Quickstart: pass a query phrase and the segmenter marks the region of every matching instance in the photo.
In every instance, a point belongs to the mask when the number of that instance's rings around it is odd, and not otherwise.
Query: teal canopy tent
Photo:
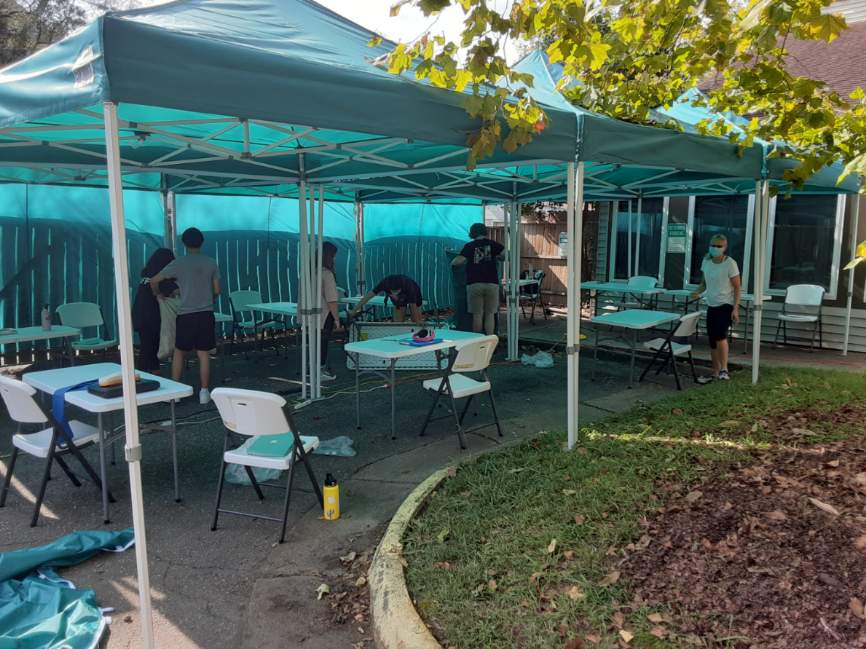
[[[300,254],[299,271],[304,395],[319,396],[318,329],[320,255],[326,201],[353,203],[358,232],[363,233],[365,204],[375,202],[483,204],[490,201],[510,205],[508,280],[519,272],[517,203],[565,197],[568,211],[569,299],[577,301],[568,312],[568,443],[575,445],[577,428],[581,212],[584,199],[628,197],[647,191],[685,193],[730,180],[754,183],[761,176],[762,156],[759,146],[741,151],[723,139],[623,123],[573,107],[560,96],[541,59],[531,56],[522,64],[537,77],[532,90],[548,114],[547,127],[528,144],[511,153],[500,150],[471,170],[466,169],[467,138],[479,125],[463,110],[464,95],[432,87],[410,75],[392,76],[375,63],[394,46],[386,41],[369,48],[374,34],[309,0],[184,0],[141,10],[109,13],[68,38],[0,72],[0,182],[107,186],[111,211],[115,289],[125,396],[134,393],[123,188],[160,191],[171,221],[176,213],[173,196],[188,194],[280,196],[298,198]],[[145,648],[153,646],[139,460],[138,417],[133,400],[127,400],[125,422]],[[509,291],[509,357],[517,355],[516,282]]]

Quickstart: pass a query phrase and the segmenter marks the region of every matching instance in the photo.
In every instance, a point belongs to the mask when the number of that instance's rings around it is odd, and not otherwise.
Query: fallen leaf
[[[786,520],[787,516],[782,511],[778,510],[774,510],[766,513],[766,517],[772,521],[781,522]]]
[[[619,580],[620,576],[620,571],[615,570],[607,574],[599,583],[600,586],[607,586],[615,584]]]
[[[572,489],[564,489],[563,491],[562,489],[562,494],[568,496],[572,496],[577,494],[577,491]]]
[[[573,560],[575,556],[575,552],[571,550],[568,550],[563,552],[563,557],[567,560]]]
[[[662,639],[666,637],[668,632],[664,627],[659,626],[655,626],[650,630],[650,634],[657,638]]]
[[[866,550],[866,535],[862,535],[855,540],[854,544],[857,549],[862,551]]]
[[[488,587],[491,592],[495,592],[497,590],[498,586],[496,580],[492,579],[488,581]]]
[[[447,473],[448,477],[455,477],[457,473],[457,469],[454,467],[450,467],[447,469]]]
[[[554,537],[554,539],[552,539],[547,547],[547,552],[548,554],[552,554],[556,551],[557,545],[557,541]]]
[[[343,556],[339,557],[341,562],[346,563],[351,563],[356,559],[357,555],[355,551],[352,551],[347,554]]]
[[[794,427],[791,431],[794,435],[807,436],[815,436],[818,434],[808,429]]]
[[[634,637],[633,633],[623,629],[619,631],[619,635],[626,644],[630,643]]]
[[[359,576],[357,580],[355,582],[355,586],[360,588],[361,587],[365,586],[367,582],[366,577],[362,576]]]
[[[435,568],[442,569],[447,571],[451,571],[453,569],[452,565],[448,562],[437,562],[433,564],[434,569]]]
[[[617,611],[613,614],[612,619],[613,625],[618,629],[624,627],[625,619],[624,615],[621,611]]]
[[[450,534],[450,529],[446,528],[442,530],[437,534],[437,540],[440,544],[444,543],[449,538]]]
[[[571,600],[576,601],[584,599],[586,596],[580,589],[579,587],[575,585],[570,588],[566,593]]]
[[[671,412],[673,415],[680,416],[684,414],[684,411],[680,408],[673,408]]]
[[[694,503],[702,497],[703,495],[701,491],[696,490],[690,492],[685,496],[685,500],[690,503]]]
[[[570,640],[564,645],[563,649],[583,649],[583,642],[579,639],[575,638]]]
[[[740,422],[736,420],[725,420],[720,422],[719,426],[723,428],[736,428],[740,426]]]
[[[661,624],[664,620],[662,615],[658,613],[652,613],[647,616],[647,618],[650,622],[654,624]]]
[[[324,595],[330,593],[330,588],[328,584],[323,583],[318,586],[316,590],[317,600],[321,600]]]
[[[858,618],[862,620],[866,619],[866,615],[864,615],[864,606],[863,601],[855,597],[850,599],[849,604],[849,608],[852,613]]]
[[[838,516],[840,513],[836,508],[829,504],[823,502],[813,497],[809,497],[809,501],[815,506],[829,514],[836,516]]]
[[[589,634],[585,636],[586,641],[591,643],[592,644],[598,644],[601,642],[601,638],[599,635],[595,634]]]
[[[575,515],[574,520],[575,524],[580,525],[582,525],[585,521],[585,517],[581,515]]]
[[[862,488],[866,488],[866,472],[857,473],[854,477],[854,482]]]

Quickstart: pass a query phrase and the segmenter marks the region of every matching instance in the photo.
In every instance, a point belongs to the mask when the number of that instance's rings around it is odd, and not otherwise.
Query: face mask
[[[709,253],[713,258],[722,256],[724,249],[718,246],[710,246]]]

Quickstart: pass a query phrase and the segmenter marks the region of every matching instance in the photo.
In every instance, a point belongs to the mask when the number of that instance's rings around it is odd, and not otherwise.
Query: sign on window
[[[667,253],[679,253],[681,254],[686,252],[686,224],[676,223],[669,223],[667,227]]]

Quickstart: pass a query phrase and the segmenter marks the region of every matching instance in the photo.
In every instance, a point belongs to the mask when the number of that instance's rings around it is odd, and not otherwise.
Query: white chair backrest
[[[651,289],[656,288],[657,282],[657,278],[648,276],[635,276],[628,279],[628,287],[638,289]]]
[[[100,307],[97,304],[89,302],[74,302],[61,305],[56,310],[62,325],[79,328],[100,327],[104,324],[103,318]]]
[[[807,284],[791,285],[787,288],[785,298],[785,304],[791,305],[817,307],[821,305],[824,297],[825,289],[820,286]]]
[[[684,338],[694,335],[697,329],[698,322],[701,315],[701,311],[696,311],[683,316],[680,320],[678,325],[674,333],[674,337],[679,337]]]
[[[260,391],[231,388],[216,388],[211,394],[225,426],[232,431],[246,436],[257,436],[283,434],[291,431],[290,426],[283,410],[286,400],[277,395]]]
[[[486,369],[489,365],[499,340],[498,336],[490,335],[474,339],[461,342],[456,345],[457,355],[452,369],[456,373],[476,372]]]
[[[229,297],[231,306],[234,312],[240,312],[248,310],[248,305],[262,303],[262,299],[260,291],[252,290],[239,290],[230,293]]]
[[[8,377],[0,376],[0,396],[5,404],[13,421],[24,424],[38,424],[47,423],[48,419],[33,397],[36,390],[23,382]]]

